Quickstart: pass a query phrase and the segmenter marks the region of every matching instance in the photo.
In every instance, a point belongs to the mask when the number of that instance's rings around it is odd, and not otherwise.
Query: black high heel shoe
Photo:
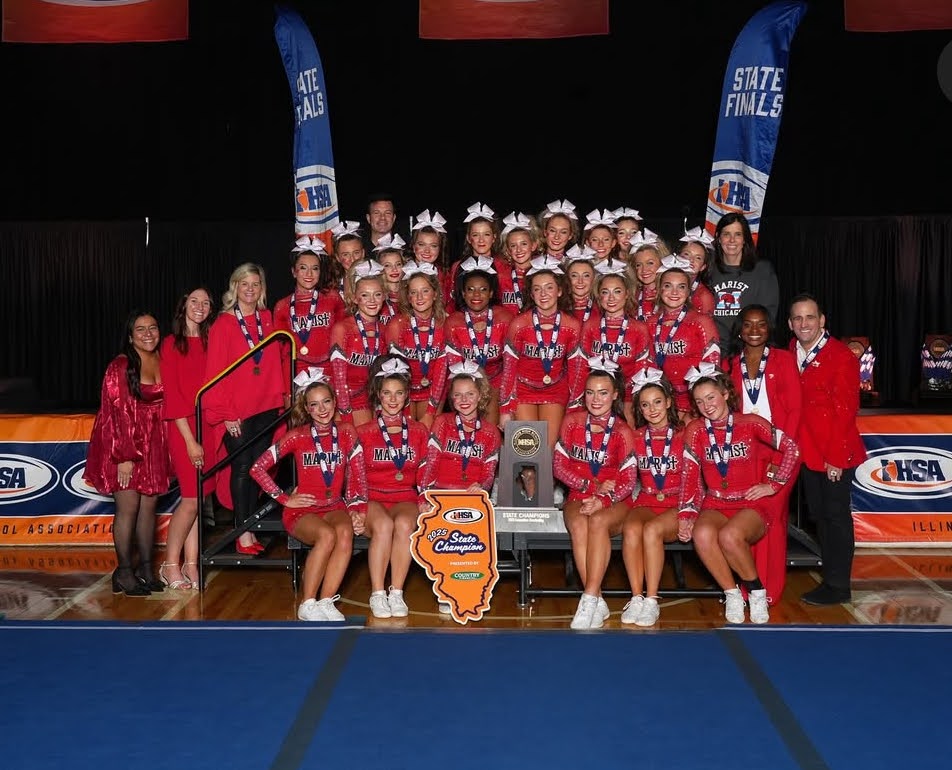
[[[117,568],[112,574],[112,592],[114,595],[123,594],[130,597],[143,597],[148,596],[152,593],[140,583],[135,577],[132,568]],[[119,577],[120,573],[124,573],[128,579],[125,585]]]
[[[151,562],[142,562],[139,566],[139,572],[144,574],[136,574],[136,579],[141,586],[151,593],[158,593],[163,592],[165,588],[165,584],[153,576],[152,567]]]

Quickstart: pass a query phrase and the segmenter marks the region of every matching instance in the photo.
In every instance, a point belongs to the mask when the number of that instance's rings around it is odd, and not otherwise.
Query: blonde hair
[[[247,262],[240,265],[234,269],[229,279],[229,287],[222,296],[222,313],[232,312],[237,304],[237,288],[239,283],[250,275],[255,275],[259,277],[262,291],[256,306],[258,310],[267,308],[267,289],[264,269],[256,263]]]

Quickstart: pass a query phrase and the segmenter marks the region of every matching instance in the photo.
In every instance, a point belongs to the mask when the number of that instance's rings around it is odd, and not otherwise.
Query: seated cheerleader
[[[634,454],[634,433],[625,421],[622,406],[622,386],[619,366],[598,356],[588,360],[590,371],[585,382],[584,397],[585,411],[569,414],[563,421],[553,460],[553,473],[570,491],[563,510],[564,522],[570,536],[576,569],[583,584],[583,593],[571,624],[572,629],[600,628],[611,612],[601,595],[601,585],[611,557],[611,537],[621,532],[628,509],[628,502],[637,478],[637,464]]]
[[[799,461],[799,450],[794,440],[759,416],[737,412],[738,399],[730,378],[711,364],[702,364],[688,372],[687,378],[699,417],[688,424],[684,433],[684,465],[678,516],[678,538],[685,543],[693,538],[696,552],[725,595],[725,617],[728,623],[743,623],[745,601],[734,575],[747,591],[751,622],[761,624],[769,621],[768,597],[757,571],[751,545],[764,537],[768,527],[773,525],[767,500],[790,481]],[[772,478],[766,478],[764,453],[771,454],[777,449],[782,453],[779,465]]]
[[[625,606],[621,619],[622,623],[647,627],[656,624],[660,614],[658,594],[665,557],[664,543],[676,540],[678,533],[678,506],[683,463],[683,424],[674,403],[673,387],[661,371],[652,367],[636,374],[631,380],[636,410],[635,451],[638,464],[640,491],[632,501],[622,531],[622,554],[632,591],[632,598]]]
[[[321,368],[313,367],[294,378],[298,388],[291,417],[292,429],[260,456],[249,473],[262,489],[283,506],[282,524],[290,535],[311,547],[304,565],[302,587],[305,599],[298,608],[298,619],[310,621],[344,621],[345,617],[333,604],[341,597],[337,593],[351,558],[355,528],[363,523],[367,510],[366,481],[363,452],[353,425],[335,423],[336,399],[328,379]],[[287,455],[293,455],[298,484],[290,494],[280,489],[268,471]]]
[[[370,608],[375,618],[407,617],[408,608],[403,597],[403,588],[411,564],[410,535],[417,528],[418,509],[418,486],[421,482],[429,432],[425,426],[406,415],[405,408],[409,402],[411,369],[404,358],[390,355],[378,358],[373,367],[369,386],[369,400],[376,419],[358,427],[357,434],[363,450],[368,492],[367,516],[362,526],[358,519],[355,531],[370,538],[368,561],[371,584]],[[389,593],[384,588],[388,564],[392,575]]]
[[[430,505],[422,493],[430,489],[447,489],[474,492],[482,489],[489,493],[494,483],[498,459],[500,436],[498,428],[483,419],[490,399],[490,385],[482,369],[472,361],[463,361],[449,367],[449,402],[453,411],[438,415],[433,424],[429,439],[419,502],[419,512],[429,512]],[[440,613],[450,613],[450,605],[440,602]]]

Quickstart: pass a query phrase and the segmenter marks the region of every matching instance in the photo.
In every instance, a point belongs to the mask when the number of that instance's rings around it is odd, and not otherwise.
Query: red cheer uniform
[[[522,312],[528,295],[528,283],[526,274],[532,265],[527,265],[522,268],[518,268],[501,259],[495,259],[493,268],[498,272],[499,294],[499,304],[515,316]]]
[[[185,440],[175,423],[177,419],[187,419],[192,434],[197,438],[195,414],[195,401],[197,393],[204,383],[207,354],[200,337],[186,337],[186,352],[182,353],[176,348],[174,335],[169,335],[163,340],[160,350],[160,369],[165,392],[162,415],[167,422],[169,452],[182,497],[187,498],[197,498],[197,470],[188,455]],[[212,432],[208,423],[204,420],[202,440],[206,468],[213,466],[215,456]],[[208,478],[204,485],[204,495],[214,492],[215,483],[214,478]]]
[[[445,396],[447,369],[447,360],[444,339],[444,326],[435,322],[433,318],[424,319],[414,315],[417,327],[417,332],[415,337],[412,318],[404,312],[391,320],[386,329],[387,347],[394,346],[407,358],[410,368],[410,398],[412,402],[428,401],[426,414],[435,415],[441,407]],[[427,374],[423,373],[424,361],[428,358]]]
[[[399,293],[393,292],[387,292],[387,296],[382,307],[378,318],[379,322],[385,326],[389,325],[393,319],[400,315],[400,302]]]
[[[599,312],[598,308],[594,300],[590,299],[582,304],[575,303],[572,312],[575,317],[583,328],[585,323]]]
[[[463,424],[463,434],[465,438],[461,439],[455,413],[442,413],[434,419],[429,439],[421,492],[428,489],[466,489],[476,482],[489,493],[495,478],[501,434],[496,426],[478,419],[475,424]],[[469,458],[464,467],[464,455],[469,449]]]
[[[387,443],[376,418],[357,427],[358,440],[363,449],[369,501],[382,503],[386,506],[400,502],[417,502],[423,482],[429,432],[423,424],[402,415],[392,418],[383,418],[386,426],[393,426],[402,429],[395,433],[388,432],[392,448]],[[406,458],[400,468],[394,460],[394,456]],[[404,446],[402,428],[405,423],[407,430],[407,440]],[[403,478],[396,478],[398,474]]]
[[[636,314],[638,319],[646,322],[650,316],[656,313],[656,308],[657,290],[653,283],[652,285],[646,286],[642,285],[638,291],[636,306]]]
[[[338,411],[344,421],[350,421],[352,409],[367,409],[369,404],[367,389],[370,366],[377,357],[386,353],[387,349],[384,325],[377,320],[369,321],[362,318],[366,339],[361,334],[354,314],[349,314],[336,323],[331,331],[331,370]]]
[[[655,359],[674,389],[676,407],[682,411],[690,411],[692,404],[689,387],[684,378],[689,369],[703,362],[718,365],[720,361],[719,336],[712,318],[688,309],[678,324],[681,310],[667,309],[649,317],[646,323],[652,338]]]
[[[525,311],[515,318],[509,328],[504,357],[504,371],[500,390],[501,412],[514,413],[517,403],[541,404],[552,403],[566,405],[579,396],[587,361],[579,346],[581,331],[578,321],[569,313],[560,312],[550,316],[539,316],[542,340],[540,348],[534,324],[533,311]],[[552,352],[552,366],[547,375],[542,363],[543,353],[552,345],[555,320],[559,321],[559,334]],[[544,380],[546,375],[551,379],[547,384]]]
[[[653,430],[647,426],[635,430],[634,450],[637,461],[640,491],[631,501],[632,507],[647,507],[657,515],[678,506],[683,472],[684,429],[673,429],[671,442],[666,451],[668,426]],[[661,477],[661,483],[655,478],[656,474]],[[650,447],[651,456],[647,455]]]
[[[698,312],[709,316],[713,315],[715,304],[715,299],[713,294],[709,287],[695,279],[691,288],[690,304]]]
[[[568,501],[580,501],[596,495],[596,486],[607,481],[615,481],[615,486],[609,493],[597,495],[605,508],[629,498],[637,482],[637,459],[634,454],[635,435],[623,417],[615,417],[607,446],[604,446],[609,416],[594,419],[586,412],[578,412],[566,416],[562,423],[553,458],[553,475],[569,489]],[[586,424],[590,424],[591,448],[586,442]],[[601,461],[597,469],[592,466],[592,461]]]
[[[316,514],[322,517],[328,513],[346,506],[349,511],[360,514],[366,513],[367,489],[363,452],[354,427],[348,424],[336,424],[318,430],[318,446],[315,442],[310,425],[302,426],[289,431],[257,459],[249,473],[263,490],[282,505],[286,505],[290,496],[276,484],[268,471],[283,457],[293,454],[297,475],[296,493],[313,495],[318,501],[316,505],[304,508],[285,508],[282,515],[283,526],[290,534],[299,519],[308,514]],[[324,454],[324,464],[331,476],[330,483],[325,480],[320,456]],[[333,429],[338,430],[337,445],[333,442]]]
[[[484,369],[493,387],[498,389],[502,381],[505,342],[513,317],[509,312],[499,306],[495,306],[479,313],[474,313],[468,310],[456,311],[447,318],[444,327],[444,338],[446,346],[447,366],[451,366],[466,360],[474,361]],[[469,327],[468,322],[472,324],[472,333]]]
[[[603,315],[597,310],[582,328],[581,349],[586,358],[600,356],[619,364],[624,384],[630,383],[632,376],[638,371],[654,365],[654,358],[649,331],[646,323],[627,317],[606,319],[603,327]],[[632,397],[630,389],[625,387],[624,399],[630,401]]]
[[[455,307],[455,303],[453,300],[456,282],[459,272],[460,265],[469,257],[454,261],[450,268],[445,274],[445,282],[443,285],[444,309],[448,314],[460,309]],[[493,270],[497,272],[497,277],[500,282],[500,292],[502,289],[501,283],[502,277],[502,272],[509,269],[508,262],[500,257],[494,256],[490,256],[492,263]],[[520,311],[513,311],[514,315]],[[496,299],[501,301],[501,296]],[[482,257],[483,260],[488,257]]]
[[[346,313],[343,301],[337,291],[332,289],[327,292],[297,292],[278,301],[274,309],[274,324],[276,329],[282,329],[295,335],[297,339],[296,375],[311,366],[327,367],[330,355],[331,328]],[[290,317],[293,298],[294,318]]]
[[[100,408],[95,419],[88,445],[84,480],[102,494],[109,495],[122,490],[118,481],[118,465],[131,460],[134,464],[129,484],[125,488],[150,496],[167,492],[172,471],[169,460],[166,425],[163,419],[164,384],[140,384],[142,399],[136,399],[129,390],[126,375],[128,363],[126,355],[119,355],[108,364],[102,384]]]

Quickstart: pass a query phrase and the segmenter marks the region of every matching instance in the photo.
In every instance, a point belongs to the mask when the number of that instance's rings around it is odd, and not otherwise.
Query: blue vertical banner
[[[296,11],[278,4],[274,29],[275,38],[281,54],[291,91],[295,116],[294,153],[294,174],[295,231],[297,235],[321,236],[327,242],[330,230],[339,222],[339,213],[324,74],[320,56],[308,26]]]
[[[742,213],[748,220],[755,239],[758,233],[767,185],[774,156],[783,108],[790,44],[800,21],[807,9],[807,2],[774,2],[757,12],[742,29],[732,49],[725,74],[706,209],[706,227],[712,234],[720,218],[727,213]]]

